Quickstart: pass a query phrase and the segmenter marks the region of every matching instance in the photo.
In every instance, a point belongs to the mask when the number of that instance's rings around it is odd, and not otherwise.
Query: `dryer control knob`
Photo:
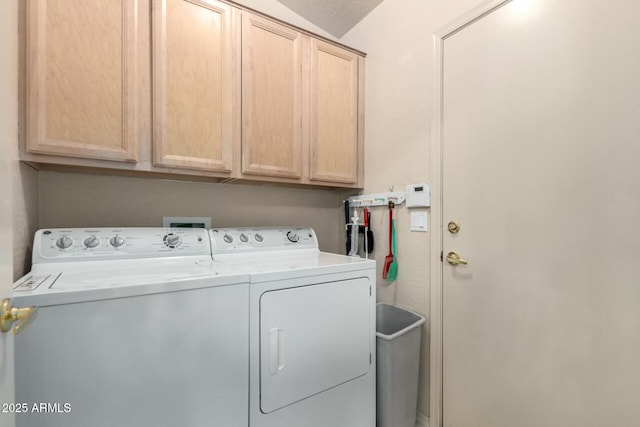
[[[73,242],[72,238],[66,235],[62,236],[56,240],[56,246],[61,249],[66,249],[72,246]]]
[[[223,240],[227,243],[232,243],[233,241],[233,236],[229,235],[230,234],[225,234],[223,238]]]
[[[171,233],[164,236],[164,239],[165,245],[170,246],[174,246],[179,244],[180,242],[180,236]]]
[[[287,237],[290,242],[295,243],[299,241],[299,236],[297,232],[293,231],[288,231],[287,233]]]
[[[255,240],[260,243],[261,242],[263,242],[264,238],[261,234],[257,233],[256,233],[254,237]]]
[[[249,241],[249,237],[244,233],[243,232],[240,236],[240,240],[244,243],[247,243]]]
[[[117,248],[121,246],[125,243],[124,239],[117,235],[110,239],[110,244],[115,248]]]
[[[84,244],[86,248],[93,248],[97,247],[100,243],[100,239],[97,236],[93,235],[84,239]]]

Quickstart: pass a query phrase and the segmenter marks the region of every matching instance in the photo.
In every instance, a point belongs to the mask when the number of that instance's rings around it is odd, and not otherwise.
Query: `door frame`
[[[3,197],[0,201],[0,236],[4,239],[6,244],[0,252],[0,299],[11,297],[13,277],[13,253],[14,247],[12,243],[13,225],[13,184],[16,180],[15,173],[18,163],[18,121],[19,51],[19,11],[22,6],[20,0],[10,0],[0,3],[0,56],[5,60],[0,65],[0,148],[5,155],[0,160],[0,166],[4,169],[1,174],[0,193]],[[14,340],[12,332],[0,333],[0,402],[7,403],[15,402],[14,393],[15,388],[14,361]],[[0,420],[3,426],[15,427],[15,413],[0,413]]]
[[[443,67],[444,41],[459,31],[514,0],[489,0],[466,13],[435,32],[432,39],[432,76],[431,143],[431,178],[432,202],[431,209],[432,215],[431,224],[430,292],[430,427],[443,427],[443,292],[442,273],[443,263],[441,257],[443,252],[442,173],[443,84]]]

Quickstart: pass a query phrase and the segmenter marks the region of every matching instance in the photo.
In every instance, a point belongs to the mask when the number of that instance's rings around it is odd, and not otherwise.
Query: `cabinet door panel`
[[[136,82],[136,64],[137,38],[136,34],[137,0],[34,0],[27,3],[29,32],[27,76],[28,105],[27,148],[29,152],[88,158],[127,161],[135,161],[137,157],[137,123],[136,104],[138,97]]]
[[[154,164],[185,168],[231,172],[234,134],[237,113],[235,95],[238,89],[233,76],[234,67],[233,54],[234,33],[233,29],[235,9],[228,5],[215,1],[203,2],[195,0],[154,0]]]
[[[318,40],[312,41],[311,117],[311,156],[310,179],[315,180],[349,183],[356,183],[358,179],[358,165],[360,161],[359,132],[359,93],[360,89],[359,74],[359,57],[351,52]]]
[[[243,91],[242,100],[243,129],[242,146],[242,173],[247,174],[300,178],[302,173],[302,153],[303,137],[302,71],[303,55],[302,35],[291,29],[245,12],[243,19],[242,42]]]

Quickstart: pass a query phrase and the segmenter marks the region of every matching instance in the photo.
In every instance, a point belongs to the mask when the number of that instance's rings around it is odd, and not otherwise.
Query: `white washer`
[[[220,228],[210,230],[213,259],[226,263],[241,272],[251,274],[250,297],[250,427],[375,427],[375,261],[320,252],[315,232],[309,228],[277,228]]]
[[[27,404],[28,412],[17,414],[17,426],[41,427],[74,426],[116,426],[147,427],[204,426],[246,427],[248,423],[248,275],[237,274],[224,265],[211,261],[209,234],[203,229],[98,228],[94,229],[51,229],[38,231],[35,236],[32,271],[14,284],[13,304],[21,307],[34,305],[38,307],[37,317],[15,338],[16,402]]]

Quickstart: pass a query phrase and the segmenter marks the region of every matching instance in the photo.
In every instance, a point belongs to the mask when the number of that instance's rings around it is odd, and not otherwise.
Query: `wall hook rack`
[[[406,201],[405,192],[388,192],[384,193],[380,193],[354,196],[348,198],[349,206],[353,208],[383,206],[388,207],[389,202],[393,202],[397,207],[401,205]]]

